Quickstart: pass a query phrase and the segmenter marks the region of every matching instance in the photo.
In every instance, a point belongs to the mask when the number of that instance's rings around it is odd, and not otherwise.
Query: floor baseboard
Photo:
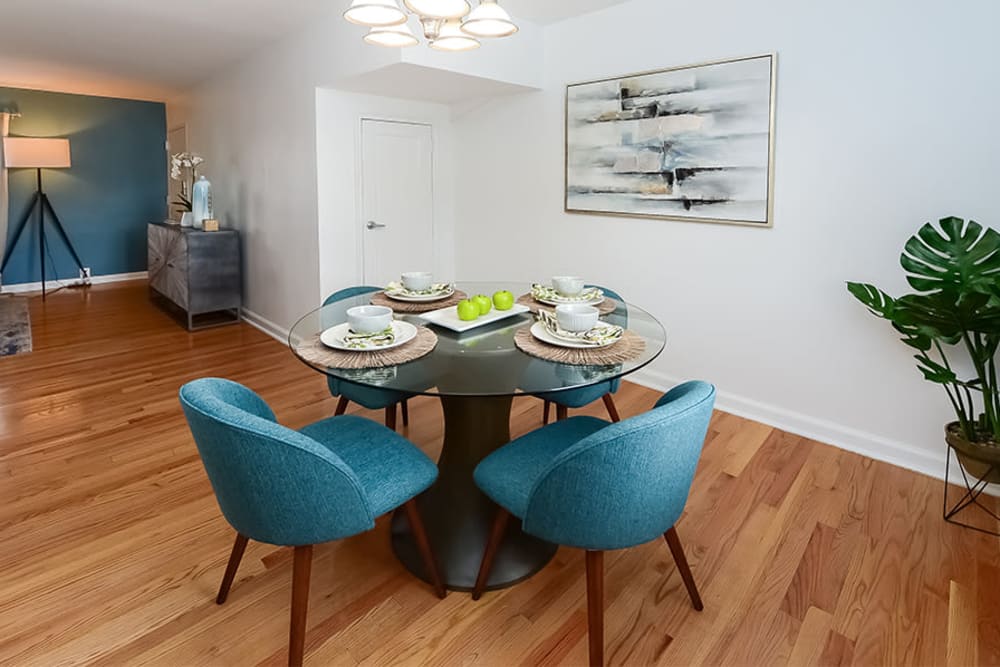
[[[148,279],[148,271],[92,276],[89,280],[91,285],[103,284]],[[0,287],[0,293],[13,293],[40,292],[42,288],[42,282],[5,284]],[[53,279],[45,281],[47,289],[54,289],[59,286],[66,287],[76,284],[79,279]]]

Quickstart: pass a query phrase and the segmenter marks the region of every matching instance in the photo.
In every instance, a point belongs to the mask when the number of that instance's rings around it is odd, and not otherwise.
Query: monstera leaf
[[[903,296],[895,302],[893,313],[893,321],[908,327],[912,327],[934,338],[938,338],[950,344],[958,342],[962,337],[963,331],[986,334],[1000,334],[1000,308],[991,305],[992,298],[989,294],[973,293],[956,295],[947,291],[927,294],[915,294]]]
[[[871,313],[891,322],[896,329],[902,336],[903,342],[913,348],[926,352],[931,348],[933,339],[941,336],[936,329],[919,326],[912,318],[908,319],[904,314],[901,318],[895,299],[871,284],[848,282],[848,291],[868,307]]]
[[[1000,234],[991,228],[984,228],[973,220],[966,222],[958,217],[950,217],[939,220],[940,233],[931,223],[925,224],[906,244],[899,262],[908,273],[907,280],[912,287],[921,292],[946,292],[955,295],[962,295],[974,292],[1000,295]]]

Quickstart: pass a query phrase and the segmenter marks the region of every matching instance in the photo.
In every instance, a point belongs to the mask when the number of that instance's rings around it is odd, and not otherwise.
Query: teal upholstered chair
[[[444,598],[444,590],[414,498],[431,485],[438,475],[436,465],[411,443],[382,425],[356,416],[331,417],[296,431],[278,424],[269,406],[251,390],[228,380],[207,377],[187,384],[180,389],[180,400],[222,513],[238,534],[216,601],[224,603],[249,539],[294,548],[289,664],[300,665],[303,657],[312,545],[363,533],[373,528],[375,518],[403,505],[437,594]]]
[[[556,404],[556,419],[561,420],[567,418],[569,408],[580,408],[597,400],[602,399],[612,421],[617,423],[620,419],[613,397],[620,387],[620,379],[615,379],[582,388],[535,394],[544,401],[543,412],[543,423],[548,424],[551,404]],[[606,297],[614,299],[620,303],[614,312],[604,318],[611,322],[627,328],[628,321],[627,308],[619,295],[615,291],[602,287],[588,284],[586,288],[597,287],[603,291]]]
[[[476,483],[499,507],[472,596],[477,600],[485,588],[492,562],[510,515],[522,519],[524,531],[545,540],[586,550],[591,664],[603,664],[603,551],[638,545],[664,536],[696,610],[703,607],[674,526],[682,514],[707,432],[715,397],[714,387],[704,382],[687,382],[666,393],[650,411],[615,424],[591,417],[575,417],[549,425],[526,435],[497,450],[480,463],[474,473]]]
[[[334,415],[343,415],[351,401],[368,409],[385,411],[385,425],[395,431],[396,425],[397,404],[401,409],[403,425],[408,425],[409,420],[407,399],[409,395],[401,392],[364,386],[329,376],[327,376],[331,396],[340,397]],[[354,286],[334,292],[323,302],[324,307],[336,301],[377,291],[383,288],[369,286]]]

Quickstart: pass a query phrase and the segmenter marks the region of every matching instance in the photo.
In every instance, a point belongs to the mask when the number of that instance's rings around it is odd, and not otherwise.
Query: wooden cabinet
[[[239,233],[233,229],[209,232],[162,223],[149,223],[148,228],[148,270],[150,287],[154,295],[167,300],[185,312],[188,330],[236,322],[240,320],[242,278]]]

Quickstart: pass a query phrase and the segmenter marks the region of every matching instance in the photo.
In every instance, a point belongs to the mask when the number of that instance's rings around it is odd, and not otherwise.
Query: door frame
[[[438,261],[437,255],[440,250],[437,245],[438,233],[437,190],[439,168],[436,147],[438,140],[438,131],[433,122],[409,120],[403,118],[364,114],[359,116],[356,128],[355,155],[355,212],[357,229],[361,231],[357,237],[357,255],[360,259],[357,269],[357,285],[365,284],[365,259],[366,217],[364,207],[364,129],[366,121],[426,127],[431,131],[431,234],[432,264],[436,265]],[[430,269],[436,272],[438,267],[434,266]]]

